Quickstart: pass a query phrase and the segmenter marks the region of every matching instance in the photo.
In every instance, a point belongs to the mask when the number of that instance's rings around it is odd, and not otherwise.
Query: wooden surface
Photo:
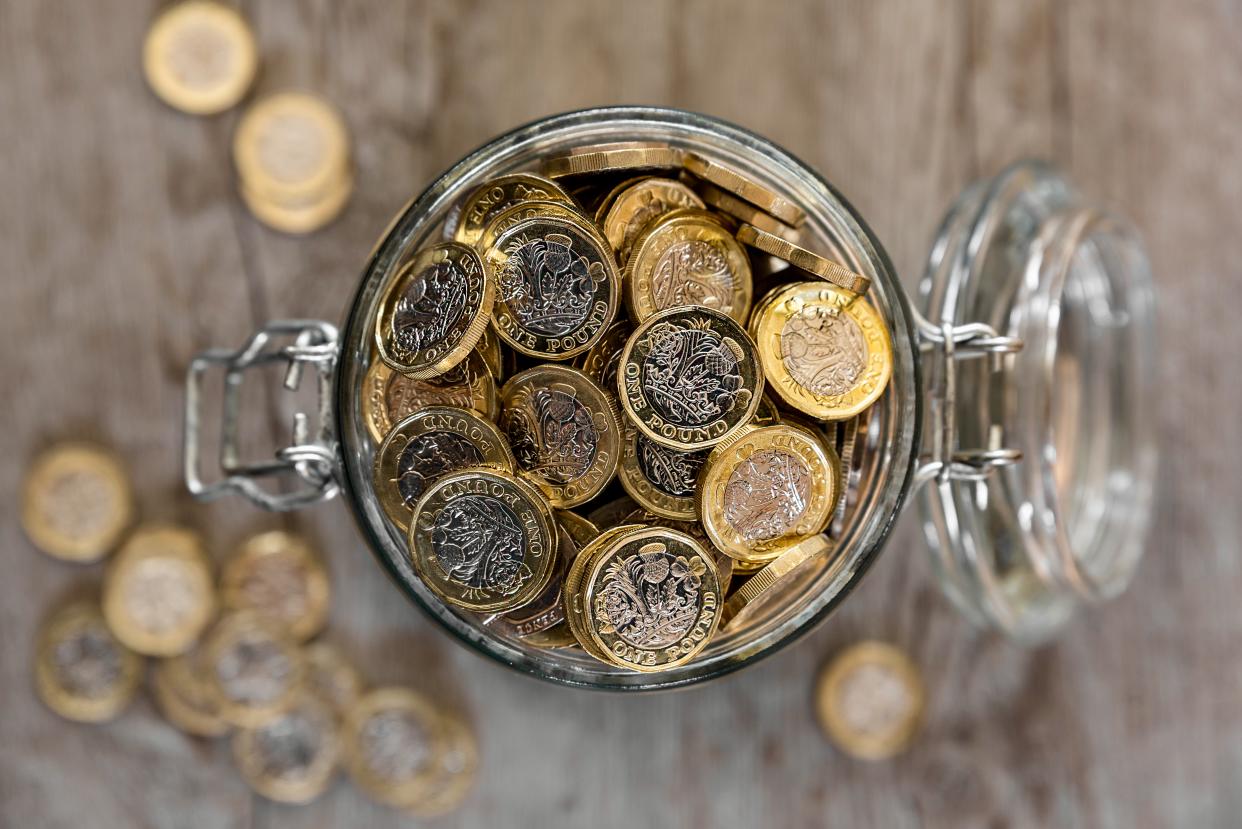
[[[1242,288],[1242,7],[1235,3],[709,2],[246,2],[265,61],[259,92],[298,85],[326,94],[344,109],[356,141],[358,192],[342,220],[306,240],[283,237],[255,224],[236,199],[227,149],[236,113],[205,121],[171,112],[150,95],[139,73],[139,47],[154,5],[118,0],[85,4],[0,0],[0,359],[7,416],[0,438],[4,573],[0,580],[0,825],[16,827],[381,827],[410,822],[369,803],[343,781],[311,808],[276,807],[250,794],[231,767],[226,744],[189,740],[162,723],[144,699],[115,723],[95,728],[62,723],[36,703],[28,674],[32,635],[42,610],[72,584],[99,579],[99,568],[70,568],[37,555],[19,532],[15,508],[22,469],[36,450],[60,438],[91,437],[116,446],[132,464],[142,515],[200,526],[220,557],[248,531],[287,524],[313,535],[327,553],[336,582],[332,637],[350,647],[373,682],[409,681],[469,710],[485,751],[479,788],[446,826],[1237,826],[1242,819],[1242,431],[1237,298]],[[389,587],[339,502],[283,520],[236,502],[193,505],[178,480],[182,371],[193,353],[211,344],[237,345],[257,322],[273,317],[340,318],[367,251],[392,214],[439,170],[495,133],[545,113],[614,102],[671,104],[711,113],[763,132],[825,172],[863,212],[912,286],[941,211],[961,186],[1021,155],[1050,156],[1086,191],[1130,215],[1146,234],[1160,291],[1162,473],[1150,552],[1128,596],[1076,622],[1058,645],[1028,653],[968,627],[935,591],[912,515],[849,603],[811,637],[753,669],[690,692],[621,699],[561,689],[514,675],[454,646]],[[808,703],[813,673],[828,653],[862,636],[890,639],[909,649],[926,673],[932,702],[925,734],[904,758],[875,766],[844,759],[817,732]],[[285,440],[286,423],[273,421],[271,439]]]

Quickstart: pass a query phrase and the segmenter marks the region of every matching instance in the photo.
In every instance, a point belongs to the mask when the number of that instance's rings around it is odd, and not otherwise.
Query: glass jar
[[[238,351],[209,350],[192,362],[187,385],[185,474],[190,491],[204,499],[235,491],[270,509],[293,509],[343,493],[372,551],[402,591],[462,643],[516,670],[569,685],[622,690],[668,688],[698,683],[748,665],[808,632],[848,595],[881,550],[908,496],[919,488],[936,571],[950,598],[975,621],[993,625],[1026,642],[1046,636],[1081,602],[1119,591],[1142,552],[1155,458],[1146,407],[1152,358],[1150,277],[1138,242],[1122,223],[1082,203],[1057,173],[1035,164],[1021,164],[963,194],[945,221],[932,253],[922,292],[928,320],[913,309],[882,246],[850,204],[809,166],[760,136],[707,116],[671,109],[619,106],[547,117],[501,136],[456,163],[402,210],[372,252],[341,331],[322,321],[285,321],[268,325]],[[480,183],[580,145],[616,141],[663,141],[729,165],[797,201],[806,211],[805,244],[873,280],[869,299],[893,333],[893,376],[855,450],[844,517],[833,529],[835,552],[784,585],[742,631],[721,631],[695,661],[661,673],[637,673],[600,663],[581,651],[539,649],[483,626],[477,617],[442,603],[414,575],[401,533],[384,518],[371,479],[373,452],[360,407],[381,291],[402,260],[426,242],[438,238],[449,210]],[[244,375],[252,366],[286,363],[285,386],[294,390],[308,366],[318,372],[318,421],[295,415],[293,443],[270,461],[249,464],[240,460],[239,397]],[[225,371],[224,423],[220,436],[220,476],[209,484],[201,475],[202,379],[214,367]],[[296,488],[276,491],[263,483],[268,476],[293,477]]]

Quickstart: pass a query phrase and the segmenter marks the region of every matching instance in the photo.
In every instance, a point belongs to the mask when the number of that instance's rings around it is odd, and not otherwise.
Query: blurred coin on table
[[[133,518],[133,502],[129,480],[119,459],[108,450],[86,443],[63,443],[48,449],[35,460],[27,474],[23,488],[22,523],[28,537],[40,550],[58,559],[77,562],[92,562],[101,559],[116,547]]]
[[[258,55],[253,33],[243,16],[226,5],[208,0],[186,0],[167,7],[155,20],[147,33],[143,51],[143,68],[151,88],[169,106],[190,114],[207,115],[219,113],[236,105],[251,87],[258,68]]]
[[[305,670],[304,682],[306,689],[326,700],[332,705],[339,718],[343,718],[362,695],[364,688],[364,682],[358,670],[336,646],[326,641],[317,641],[305,647],[303,651]]]
[[[305,669],[302,655],[290,638],[265,619],[251,612],[243,611],[224,616],[210,632],[204,642],[206,687],[220,707],[222,718],[238,727],[255,728],[277,718],[295,703],[302,684]]]
[[[34,676],[37,695],[52,711],[68,719],[84,722],[102,722],[117,716],[132,700],[142,676],[143,659],[119,642],[108,628],[96,600],[81,600],[62,607],[45,622],[38,635],[34,658]]]
[[[321,559],[305,539],[288,532],[270,531],[255,535],[243,542],[222,568],[220,589],[223,606],[230,610],[251,610],[284,630],[296,641],[306,641],[322,630],[327,620],[330,604],[330,580]]]
[[[387,687],[373,690],[361,698],[348,715],[343,728],[342,737],[345,765],[353,782],[369,796],[390,806],[405,808],[432,795],[440,772],[439,761],[444,750],[446,737],[443,717],[434,705],[420,694],[405,688]]]
[[[219,702],[206,687],[206,675],[202,648],[180,655],[160,660],[155,664],[151,679],[151,689],[157,706],[165,718],[178,729],[193,736],[216,737],[227,734],[231,727],[222,717]]]
[[[444,815],[459,807],[474,786],[477,776],[479,757],[478,745],[474,733],[465,721],[453,715],[442,716],[444,738],[443,747],[434,761],[433,782],[421,797],[415,798],[405,806],[406,811],[420,818],[428,819]]]
[[[328,788],[336,774],[339,749],[339,728],[337,718],[329,702],[304,690],[289,710],[274,719],[253,728],[237,730],[232,739],[232,751],[235,764],[244,779],[259,794],[274,801],[302,804],[312,801]]]
[[[920,725],[925,705],[924,685],[919,671],[906,653],[888,643],[865,641],[853,645],[834,657],[821,672],[815,692],[816,713],[827,736],[843,751],[859,759],[876,760],[889,758],[904,751],[912,741]]]

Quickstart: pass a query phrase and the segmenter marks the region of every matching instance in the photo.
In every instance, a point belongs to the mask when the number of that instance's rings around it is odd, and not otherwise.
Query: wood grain
[[[108,0],[86,5],[0,0],[0,375],[8,392],[0,477],[6,569],[0,589],[0,826],[176,827],[393,826],[409,823],[341,783],[311,808],[276,807],[251,795],[232,770],[225,745],[187,739],[164,725],[144,701],[111,725],[91,729],[60,722],[35,701],[28,676],[31,640],[42,610],[72,584],[99,580],[99,568],[70,568],[35,555],[20,533],[13,507],[28,458],[55,439],[86,436],[117,446],[131,464],[143,515],[201,527],[221,557],[248,531],[283,523],[307,533],[324,548],[336,581],[332,637],[349,647],[373,682],[411,682],[470,712],[484,743],[481,783],[464,810],[439,822],[446,826],[1236,826],[1242,806],[1242,557],[1242,419],[1233,300],[1242,288],[1242,49],[1242,10],[1234,3],[1097,2],[655,2],[245,2],[265,60],[259,92],[295,86],[323,92],[343,108],[356,142],[358,192],[341,221],[304,240],[280,236],[253,222],[235,197],[227,145],[236,113],[204,121],[168,111],[144,88],[137,55],[154,5]],[[1162,298],[1159,421],[1164,458],[1151,551],[1128,595],[1078,621],[1057,645],[1028,653],[967,626],[935,591],[914,520],[908,518],[852,600],[816,633],[754,669],[693,691],[628,700],[570,691],[513,675],[453,646],[388,586],[339,502],[288,519],[265,516],[238,502],[192,505],[178,481],[181,378],[191,354],[211,344],[238,345],[257,322],[272,317],[340,318],[366,253],[393,212],[444,166],[500,130],[553,111],[604,103],[664,103],[708,112],[767,134],[827,174],[869,219],[910,287],[917,281],[931,233],[955,191],[1020,155],[1050,156],[1088,192],[1132,217],[1145,233]],[[932,707],[924,736],[906,756],[882,765],[859,764],[836,753],[815,730],[809,703],[812,675],[827,654],[861,636],[888,638],[909,649],[928,676]],[[276,405],[260,432],[282,442],[287,424]]]

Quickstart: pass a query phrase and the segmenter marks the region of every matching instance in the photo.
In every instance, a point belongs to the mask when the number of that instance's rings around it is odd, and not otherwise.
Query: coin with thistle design
[[[494,296],[494,286],[478,254],[470,247],[452,241],[421,248],[399,271],[380,303],[375,332],[376,346],[383,361],[396,370],[417,380],[444,373],[465,359],[479,341],[486,327]]]
[[[584,503],[597,495],[615,474],[622,450],[621,417],[611,396],[581,371],[564,366],[544,365],[526,370],[512,377],[501,390],[502,408],[500,426],[507,437],[519,469],[541,486],[553,506],[564,508]]]
[[[573,207],[574,203],[568,194],[557,184],[549,179],[530,173],[516,173],[497,177],[487,182],[472,193],[462,204],[460,217],[454,228],[453,237],[460,243],[472,246],[476,244],[489,224],[504,211],[527,202],[554,202]]]
[[[376,444],[382,443],[395,424],[427,406],[451,406],[474,410],[488,419],[494,419],[498,412],[497,386],[492,373],[480,351],[474,351],[454,367],[441,374],[421,379],[414,379],[395,371],[381,360],[374,358],[364,380],[364,391],[361,402],[362,415],[370,435]]]
[[[603,218],[602,227],[605,237],[622,260],[627,256],[633,243],[648,225],[663,216],[679,209],[702,209],[706,206],[696,193],[680,181],[665,178],[652,177],[639,180],[624,188],[613,197]]]
[[[627,421],[624,450],[618,470],[618,477],[626,492],[645,509],[659,516],[677,520],[690,521],[696,519],[697,509],[695,497],[698,475],[711,449],[687,451],[675,449],[656,443],[642,434]]]
[[[741,428],[753,417],[760,401],[764,381],[753,343],[741,326],[724,312],[699,306],[686,306],[660,311],[637,328],[626,345],[618,375],[619,394],[622,406],[639,431],[654,442],[687,452],[716,445]]]

